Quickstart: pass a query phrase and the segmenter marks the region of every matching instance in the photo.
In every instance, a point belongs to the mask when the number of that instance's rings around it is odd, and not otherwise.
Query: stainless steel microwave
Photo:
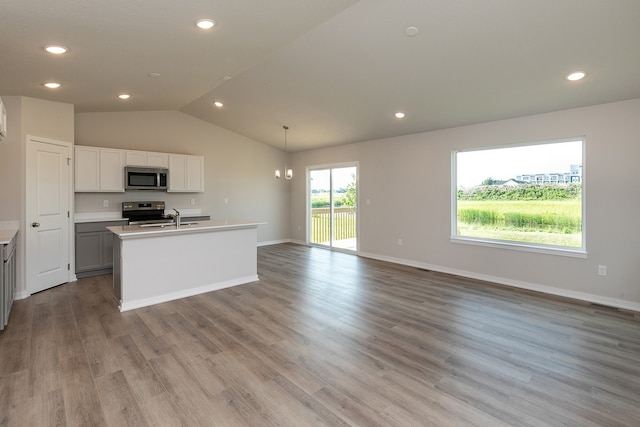
[[[164,168],[133,166],[125,166],[125,190],[146,190],[165,191],[167,190],[169,174],[168,169]]]

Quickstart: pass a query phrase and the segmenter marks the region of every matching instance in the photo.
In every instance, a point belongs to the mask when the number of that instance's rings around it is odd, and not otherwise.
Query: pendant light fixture
[[[286,162],[285,165],[284,172],[285,174],[285,179],[290,180],[292,179],[293,175],[293,170],[287,167]],[[285,156],[287,153],[287,132],[289,128],[288,126],[284,125],[283,124],[284,134],[284,146]],[[275,172],[275,176],[276,180],[281,178],[281,174],[280,169],[276,169]]]

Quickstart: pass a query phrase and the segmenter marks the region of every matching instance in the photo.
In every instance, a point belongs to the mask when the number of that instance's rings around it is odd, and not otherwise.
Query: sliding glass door
[[[348,251],[357,251],[357,165],[341,166],[310,169],[308,173],[309,201],[309,208],[308,235],[310,244]]]

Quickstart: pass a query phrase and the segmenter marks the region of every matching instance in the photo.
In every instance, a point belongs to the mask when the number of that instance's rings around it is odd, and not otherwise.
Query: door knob
[[[34,222],[30,225],[35,228],[40,226],[40,223],[36,222]]]

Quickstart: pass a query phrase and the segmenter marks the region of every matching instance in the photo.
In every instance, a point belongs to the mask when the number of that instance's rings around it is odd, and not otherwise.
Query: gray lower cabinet
[[[0,245],[0,330],[3,330],[8,323],[9,316],[15,294],[16,280],[16,268],[15,257],[16,237],[14,236],[8,244]]]
[[[78,223],[75,225],[76,229],[75,238],[75,257],[76,277],[79,278],[112,273],[113,261],[113,234],[105,228],[111,226],[115,226],[126,225],[126,220],[112,221]]]

